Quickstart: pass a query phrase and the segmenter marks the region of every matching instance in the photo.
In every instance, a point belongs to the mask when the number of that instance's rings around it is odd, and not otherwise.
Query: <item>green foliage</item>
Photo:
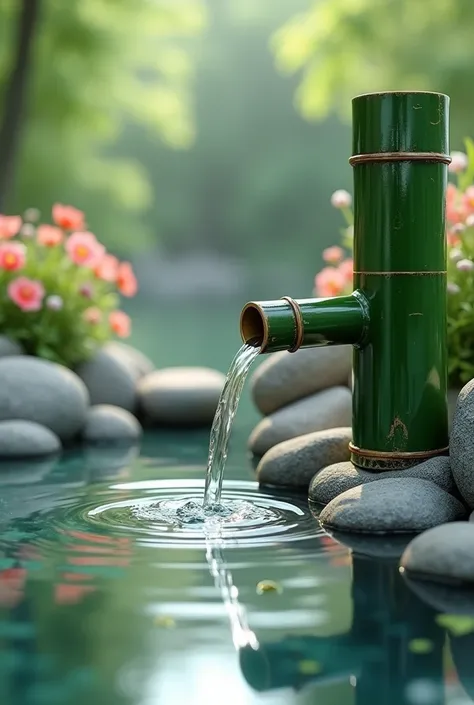
[[[0,224],[0,328],[4,335],[19,343],[26,353],[72,367],[87,359],[116,333],[125,338],[129,332],[129,320],[125,313],[117,310],[119,299],[117,288],[127,295],[133,295],[137,284],[128,262],[121,264],[111,255],[104,256],[104,248],[91,233],[73,233],[55,226],[34,226],[30,223],[24,224],[18,232],[21,218],[2,218]],[[13,230],[4,228],[4,221],[18,221]],[[102,267],[107,261],[108,271]]]
[[[451,96],[456,109],[456,120],[465,129],[474,107],[472,84],[474,76],[474,44],[472,40],[472,24],[474,20],[474,3],[469,0],[393,0],[313,0],[307,9],[286,22],[274,35],[272,43],[279,68],[286,74],[299,74],[301,79],[296,95],[296,102],[302,113],[309,118],[325,117],[332,108],[347,116],[351,99],[355,94],[382,90],[437,90],[446,92]]]
[[[189,147],[194,137],[189,84],[193,68],[184,44],[201,31],[205,22],[204,6],[201,0],[75,0],[43,0],[40,21],[35,42],[25,132],[10,210],[21,211],[29,202],[43,210],[49,210],[54,200],[77,203],[82,207],[87,206],[92,227],[104,233],[104,240],[116,243],[126,250],[133,230],[133,244],[148,242],[153,233],[141,224],[138,216],[150,204],[153,192],[148,172],[134,159],[116,156],[110,152],[126,125],[139,125],[152,139],[161,138],[166,145],[176,148]],[[18,13],[15,2],[0,4],[0,101],[11,65],[13,29]]]

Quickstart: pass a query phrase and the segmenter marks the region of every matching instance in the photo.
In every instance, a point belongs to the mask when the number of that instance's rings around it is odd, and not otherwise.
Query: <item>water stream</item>
[[[235,416],[242,391],[249,369],[260,352],[260,348],[249,344],[244,344],[234,358],[229,369],[219,401],[210,434],[209,452],[203,506],[205,510],[213,510],[220,506],[223,478],[233,420]]]

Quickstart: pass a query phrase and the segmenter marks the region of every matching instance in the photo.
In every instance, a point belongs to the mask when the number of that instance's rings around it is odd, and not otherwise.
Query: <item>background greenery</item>
[[[244,300],[255,297],[310,296],[315,272],[321,267],[320,250],[338,239],[340,220],[329,204],[330,193],[338,187],[350,189],[350,98],[358,92],[409,88],[442,90],[452,95],[453,147],[462,147],[462,137],[470,132],[474,48],[470,28],[474,5],[468,0],[432,0],[429,13],[423,0],[121,0],[2,0],[0,7],[0,202],[9,214],[34,205],[47,214],[54,201],[71,203],[87,212],[90,228],[119,256],[132,258],[138,270],[143,294],[127,309],[135,315],[135,334],[138,343],[167,361],[215,360],[206,343],[223,344],[221,367],[227,367],[228,351],[238,343],[236,315]],[[36,5],[20,120],[11,120],[11,91],[18,47],[17,28],[25,10]],[[8,144],[16,146],[13,160],[1,159]],[[6,140],[4,127],[9,118],[15,140]]]

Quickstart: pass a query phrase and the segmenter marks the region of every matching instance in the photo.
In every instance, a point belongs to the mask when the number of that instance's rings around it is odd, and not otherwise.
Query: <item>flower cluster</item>
[[[447,267],[448,275],[448,372],[450,385],[460,386],[474,377],[474,141],[466,140],[466,152],[453,152],[449,169],[452,179],[447,188],[446,207],[446,230],[448,261]],[[314,294],[320,297],[328,297],[350,293],[352,289],[352,279],[353,219],[351,195],[347,191],[339,190],[331,196],[331,204],[342,212],[345,220],[345,227],[343,231],[343,247],[335,246],[327,248],[322,254],[326,265],[316,276]]]
[[[112,336],[127,337],[130,333],[130,318],[122,311],[118,310],[119,294],[129,297],[134,296],[137,290],[137,282],[131,266],[128,262],[121,262],[106,250],[92,232],[87,231],[84,214],[72,206],[54,204],[52,211],[52,224],[38,224],[39,213],[34,209],[27,210],[23,217],[0,215],[0,328],[3,334],[20,343],[27,353],[48,359],[71,367],[86,359]]]

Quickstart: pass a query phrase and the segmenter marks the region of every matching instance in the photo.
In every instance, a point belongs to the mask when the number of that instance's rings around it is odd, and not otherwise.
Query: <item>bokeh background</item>
[[[355,94],[375,90],[415,89],[444,91],[452,96],[452,147],[460,149],[464,135],[473,134],[474,4],[471,0],[429,0],[423,0],[64,0],[0,0],[0,212],[17,213],[36,206],[46,219],[54,202],[69,203],[85,211],[90,228],[114,253],[133,262],[140,280],[140,294],[124,307],[133,317],[133,342],[161,365],[212,365],[224,371],[239,345],[238,320],[241,307],[248,299],[310,296],[323,247],[338,242],[342,218],[328,203],[335,188],[351,188],[350,156],[350,100]]]

